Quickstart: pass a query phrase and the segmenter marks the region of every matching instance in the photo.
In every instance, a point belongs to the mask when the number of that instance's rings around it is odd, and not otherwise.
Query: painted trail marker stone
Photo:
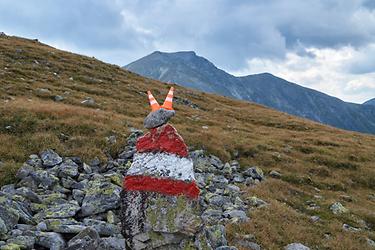
[[[173,126],[166,123],[174,114],[172,106],[173,90],[172,86],[163,105],[161,107],[149,91],[148,95],[152,112],[145,118],[145,127],[151,129],[148,133],[138,139],[136,146],[137,151],[134,156],[132,164],[128,170],[123,182],[123,190],[121,194],[121,210],[122,232],[125,238],[128,249],[195,249],[197,235],[202,227],[198,199],[200,191],[195,182],[192,160],[188,158],[188,149],[182,138]]]

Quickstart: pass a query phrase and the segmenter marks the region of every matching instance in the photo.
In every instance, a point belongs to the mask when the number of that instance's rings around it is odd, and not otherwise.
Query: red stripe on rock
[[[151,129],[148,133],[138,139],[136,147],[138,153],[149,152],[163,152],[170,153],[178,155],[182,157],[188,157],[188,150],[186,145],[184,141],[173,126],[167,124],[160,127]]]
[[[195,182],[194,181],[190,182],[186,182],[178,180],[174,180],[163,178],[157,178],[149,176],[126,176],[124,180],[123,186],[125,190],[132,191],[141,191],[154,192],[174,196],[184,195],[188,197],[193,199],[197,199],[199,195],[200,191]]]

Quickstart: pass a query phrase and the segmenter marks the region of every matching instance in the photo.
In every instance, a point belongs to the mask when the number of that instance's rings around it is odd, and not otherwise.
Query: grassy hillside
[[[320,249],[364,249],[368,247],[366,238],[375,239],[375,194],[375,137],[336,129],[291,116],[254,104],[229,99],[176,86],[175,108],[178,114],[171,121],[189,145],[195,148],[203,148],[225,160],[238,159],[243,167],[257,164],[267,173],[272,170],[277,170],[283,174],[281,179],[270,178],[254,188],[245,188],[244,197],[256,196],[270,203],[268,207],[250,211],[251,221],[246,224],[228,226],[229,238],[234,239],[236,233],[253,233],[258,242],[267,249],[277,249],[291,242],[301,242]],[[53,148],[63,155],[80,155],[88,162],[96,156],[104,160],[110,155],[114,155],[123,144],[131,127],[142,129],[142,121],[149,111],[145,90],[151,89],[155,97],[162,102],[169,88],[167,84],[144,78],[124,70],[117,66],[103,63],[93,58],[61,51],[32,40],[13,37],[0,37],[0,159],[2,163],[0,169],[0,185],[12,182],[15,171],[27,158],[29,154],[36,153],[46,148]],[[328,208],[335,201],[341,201],[351,212],[335,217]],[[343,222],[362,229],[359,233],[348,232],[342,229]],[[105,138],[115,134],[118,141],[110,145]],[[89,105],[80,103],[88,97],[94,98],[95,104]],[[319,215],[322,221],[314,223],[310,222],[310,215]],[[61,102],[53,101],[56,94],[65,97]],[[314,203],[321,208],[311,210],[310,203]]]

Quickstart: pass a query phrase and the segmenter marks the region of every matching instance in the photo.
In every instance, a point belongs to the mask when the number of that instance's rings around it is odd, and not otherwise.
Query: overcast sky
[[[268,72],[285,79],[326,93],[348,101],[360,103],[375,97],[375,0],[140,0],[32,0],[0,0],[0,30],[8,34],[34,38],[58,48],[96,57],[104,61],[120,65],[125,65],[156,50],[169,51],[192,50],[213,62],[216,66],[236,75],[243,75],[264,72]]]

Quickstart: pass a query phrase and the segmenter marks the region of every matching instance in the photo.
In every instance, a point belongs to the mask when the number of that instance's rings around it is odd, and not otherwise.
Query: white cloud
[[[341,48],[335,49],[328,48],[324,49],[315,48],[315,47],[306,48],[306,54],[301,55],[295,51],[288,52],[284,59],[270,59],[254,58],[247,60],[247,67],[238,71],[230,72],[236,75],[245,75],[266,72],[268,72],[292,82],[335,96],[346,101],[360,103],[375,97],[375,72],[371,72],[358,75],[347,70],[348,66],[361,57],[366,57],[367,48],[360,49],[356,49],[350,46],[346,46]],[[375,45],[371,44],[366,47],[370,48]]]

